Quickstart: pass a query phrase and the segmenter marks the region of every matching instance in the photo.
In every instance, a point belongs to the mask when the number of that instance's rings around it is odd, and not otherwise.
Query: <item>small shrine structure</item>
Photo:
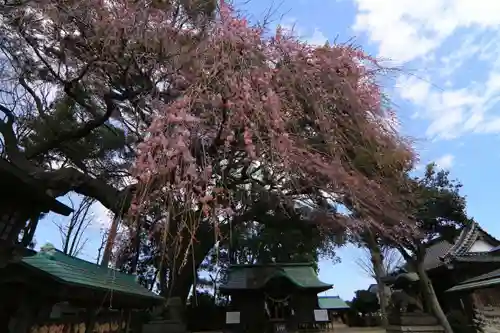
[[[226,323],[233,326],[234,331],[245,332],[282,332],[295,331],[302,328],[312,327],[321,323],[328,324],[328,311],[319,307],[317,294],[330,289],[333,285],[319,281],[312,264],[306,263],[277,264],[247,265],[232,265],[229,269],[226,283],[219,287],[222,294],[230,295],[231,300],[226,319]]]
[[[61,332],[84,333],[91,332],[114,333],[123,332],[140,333],[145,322],[145,310],[164,304],[164,299],[137,283],[135,276],[97,265],[84,260],[69,256],[47,244],[37,254],[24,258],[20,261],[11,263],[0,271],[0,293],[2,297],[0,304],[0,332],[23,333],[50,332]]]
[[[59,214],[67,216],[71,214],[72,209],[58,201],[55,198],[48,194],[41,184],[28,174],[15,166],[6,159],[0,158],[0,183],[5,194],[0,203],[0,267],[4,266],[10,261],[15,258],[21,258],[24,253],[24,248],[26,244],[21,244],[19,237],[22,230],[27,233],[32,237],[36,228],[36,223],[31,224],[31,228],[27,228],[27,222],[32,220],[37,222],[41,213],[53,212]]]
[[[329,321],[332,327],[336,327],[340,326],[341,327],[348,324],[347,313],[350,308],[348,304],[338,296],[318,296],[319,309],[324,309],[328,311]]]

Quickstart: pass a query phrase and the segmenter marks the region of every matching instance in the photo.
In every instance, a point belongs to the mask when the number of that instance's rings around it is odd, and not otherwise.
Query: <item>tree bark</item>
[[[381,319],[383,327],[388,327],[388,317],[387,313],[388,303],[388,298],[386,294],[386,287],[382,280],[382,278],[386,276],[387,272],[386,273],[383,263],[383,257],[381,251],[380,245],[377,241],[374,234],[370,230],[364,234],[363,240],[370,252],[371,260],[373,267],[373,271],[377,285],[377,291],[380,305]]]
[[[192,259],[188,259],[183,267],[177,270],[177,274],[173,271],[169,275],[168,287],[161,295],[167,298],[170,297],[179,297],[182,301],[184,305],[186,304],[191,288],[194,284],[196,273],[208,253],[213,246],[212,243],[210,247],[205,244],[204,246],[200,246],[200,248],[195,250],[194,266]]]
[[[165,292],[163,292],[168,290],[168,269],[167,265],[162,265],[162,266],[158,268],[159,290],[160,289],[160,294],[164,295]]]
[[[388,327],[388,317],[387,313],[388,305],[388,298],[386,294],[386,286],[382,280],[382,278],[386,276],[386,273],[383,264],[383,260],[379,244],[373,242],[369,247],[374,271],[377,284],[377,289],[379,298],[381,314],[381,319],[383,327]]]
[[[192,286],[193,286],[194,280],[193,267],[188,267],[185,265],[178,274],[173,274],[169,276],[169,285],[166,291],[162,296],[169,298],[173,298],[177,297],[181,299],[183,305],[185,306]]]
[[[101,267],[108,267],[111,258],[113,246],[116,238],[118,227],[119,222],[119,218],[116,214],[114,218],[113,217],[112,223],[109,230],[107,239],[103,254],[101,263],[100,264]],[[139,237],[139,235],[136,236]]]
[[[186,261],[182,267],[178,266],[169,270],[167,289],[161,291],[162,295],[167,298],[170,297],[179,297],[185,306],[191,288],[195,280],[196,274],[201,264],[215,244],[215,240],[212,229],[206,223],[202,223],[197,231],[197,236],[198,242],[189,247],[185,251],[181,251],[181,253],[188,252]]]
[[[42,182],[50,191],[52,196],[56,197],[64,195],[72,191],[85,196],[93,198],[98,201],[104,206],[120,217],[127,213],[131,201],[137,185],[131,185],[121,190],[116,189],[113,185],[108,184],[105,180],[94,178],[81,172],[74,168],[69,167],[59,169],[54,171],[32,170],[25,170],[31,173],[34,177]]]
[[[131,269],[130,273],[133,274],[137,273],[137,268],[139,261],[141,249],[141,221],[139,218],[137,221],[136,236],[134,240],[134,250],[133,248],[134,253],[131,265]]]
[[[424,296],[426,303],[430,306],[433,313],[438,319],[440,323],[443,327],[446,333],[453,333],[453,329],[451,327],[445,314],[440,305],[435,292],[431,281],[429,278],[421,261],[417,263],[417,271]]]

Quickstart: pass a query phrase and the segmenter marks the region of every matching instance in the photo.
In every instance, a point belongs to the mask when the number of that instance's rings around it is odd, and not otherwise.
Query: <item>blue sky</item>
[[[496,111],[500,97],[500,7],[500,2],[489,0],[284,0],[277,1],[255,0],[247,1],[239,0],[239,6],[254,20],[262,19],[267,10],[272,7],[271,25],[279,23],[288,27],[293,25],[300,36],[311,43],[321,44],[328,40],[346,41],[352,38],[368,53],[391,61],[387,62],[402,69],[388,80],[386,88],[392,99],[401,122],[401,130],[416,139],[416,146],[422,166],[432,160],[448,170],[464,184],[463,192],[468,197],[468,211],[487,231],[496,236],[500,236],[500,225],[496,225],[495,197],[500,184],[495,167],[500,161],[500,113]],[[355,263],[362,254],[359,250],[348,247],[338,251],[343,262],[334,265],[327,261],[320,263],[320,276],[323,280],[334,284],[335,288],[329,294],[337,294],[346,299],[351,299],[355,290],[367,288],[372,282]],[[58,245],[59,237],[48,217],[39,229],[36,237],[39,243],[51,241]],[[83,257],[94,258],[100,229],[95,225],[87,235],[93,240],[87,245]],[[96,215],[105,213],[102,207],[96,207]]]

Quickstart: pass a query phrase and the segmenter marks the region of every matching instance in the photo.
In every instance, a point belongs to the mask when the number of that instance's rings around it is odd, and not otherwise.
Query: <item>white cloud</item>
[[[104,228],[106,229],[110,227],[113,216],[113,213],[99,202],[95,202],[92,206],[91,208],[92,212],[94,215],[92,226],[100,229]]]
[[[322,46],[326,43],[328,39],[327,38],[319,29],[315,28],[313,34],[309,37],[305,39],[311,44],[314,45]]]
[[[500,91],[500,45],[496,42],[500,37],[500,2],[484,0],[354,0],[357,5],[358,11],[353,29],[358,32],[366,33],[372,43],[377,44],[380,58],[390,59],[402,64],[411,64],[411,68],[421,68],[414,76],[404,75],[397,80],[396,90],[401,97],[413,103],[416,107],[415,117],[427,120],[429,124],[426,134],[431,137],[450,139],[469,133],[500,133],[500,116],[492,113],[499,101]]]
[[[435,162],[438,167],[442,169],[450,169],[453,165],[455,157],[454,156],[450,154],[446,154],[437,159]]]
[[[410,61],[423,56],[437,48],[458,29],[473,26],[480,28],[498,28],[500,24],[500,2],[488,0],[355,0],[359,12],[356,18],[354,29],[360,31],[367,32],[372,41],[379,43],[380,56],[402,61]]]
[[[492,112],[500,99],[500,72],[492,71],[485,82],[471,82],[466,87],[448,88],[434,87],[427,82],[410,76],[402,76],[397,80],[396,89],[401,97],[413,103],[417,107],[416,118],[428,120],[429,124],[426,134],[431,137],[438,137],[446,139],[453,139],[470,132],[483,133],[500,133],[500,117]]]
[[[314,29],[312,33],[306,31],[298,24],[296,19],[288,17],[284,19],[280,25],[284,30],[293,32],[297,36],[302,40],[312,45],[323,46],[328,39],[323,33],[322,31],[317,28]]]

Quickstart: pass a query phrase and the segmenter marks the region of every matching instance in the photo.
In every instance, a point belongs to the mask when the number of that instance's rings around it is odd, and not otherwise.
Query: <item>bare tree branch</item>
[[[63,252],[71,256],[78,256],[82,250],[87,241],[83,236],[88,226],[92,223],[93,217],[90,213],[90,209],[95,200],[89,197],[84,197],[72,214],[69,220],[65,220],[62,222],[54,222],[60,233]],[[74,208],[73,201],[70,199],[70,200]]]
[[[402,265],[404,261],[398,250],[387,246],[382,246],[381,251],[383,268],[385,273],[388,274],[392,272]],[[362,257],[358,258],[356,261],[357,266],[367,275],[375,279],[376,277],[370,251],[367,247],[363,247],[363,253]]]

